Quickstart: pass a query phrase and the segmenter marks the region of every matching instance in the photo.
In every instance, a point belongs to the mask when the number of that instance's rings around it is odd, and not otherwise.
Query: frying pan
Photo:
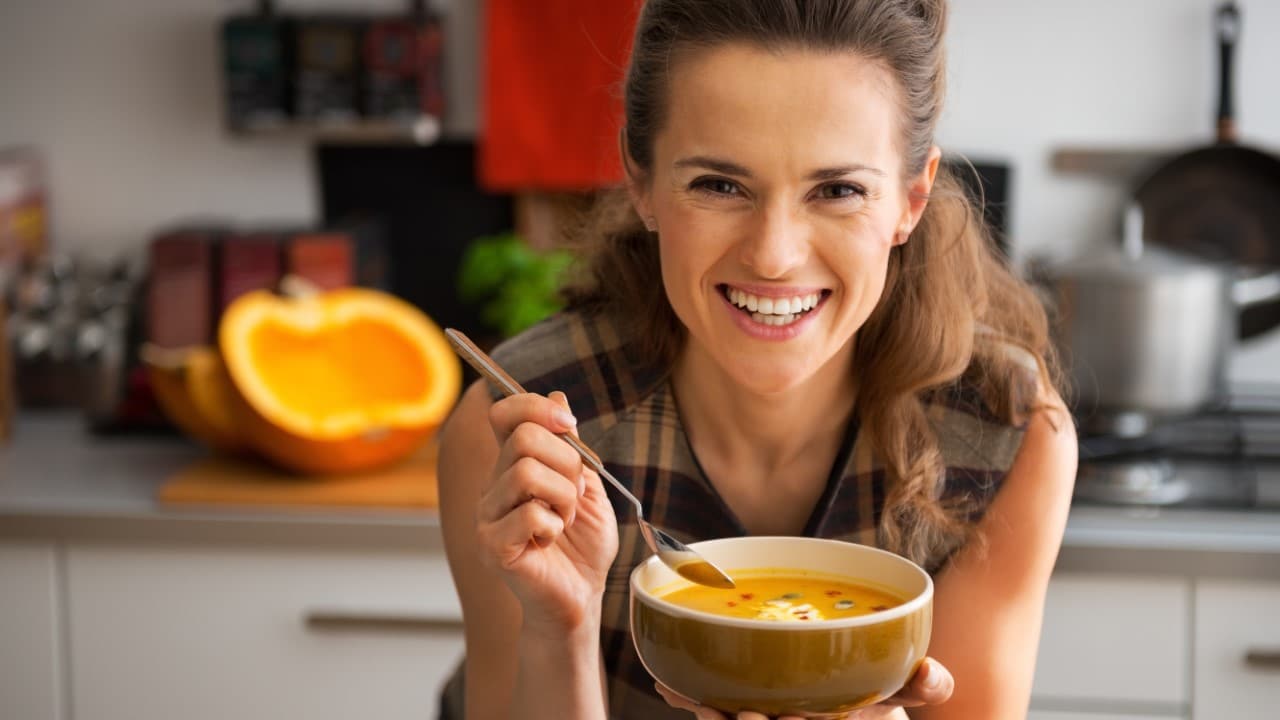
[[[1215,26],[1220,52],[1219,94],[1216,143],[1180,154],[1156,169],[1139,184],[1133,196],[1144,212],[1148,241],[1200,257],[1256,270],[1280,268],[1280,160],[1265,152],[1237,143],[1233,104],[1233,59],[1241,27],[1241,13],[1234,2],[1225,2],[1216,11]],[[1280,325],[1280,298],[1254,304],[1240,310],[1239,337],[1246,340]]]

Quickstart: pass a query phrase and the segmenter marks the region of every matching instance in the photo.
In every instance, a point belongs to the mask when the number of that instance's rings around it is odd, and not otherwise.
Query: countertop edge
[[[88,513],[82,511],[20,510],[0,508],[0,538],[39,539],[64,542],[99,541],[273,545],[320,547],[399,547],[431,550],[442,547],[438,514],[432,513],[378,513],[350,514],[297,512],[291,513],[247,511],[242,512],[204,511],[157,513],[104,512]]]

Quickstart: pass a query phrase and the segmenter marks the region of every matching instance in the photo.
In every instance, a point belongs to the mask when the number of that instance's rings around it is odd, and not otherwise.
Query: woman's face
[[[640,214],[655,221],[659,236],[663,280],[670,303],[699,348],[743,388],[767,395],[795,387],[833,360],[848,360],[853,338],[882,295],[890,249],[905,238],[918,220],[936,167],[936,151],[918,178],[905,178],[898,138],[898,107],[896,84],[887,68],[853,54],[822,54],[800,51],[774,53],[740,44],[685,55],[672,70],[666,123],[655,139],[653,172],[631,190]]]

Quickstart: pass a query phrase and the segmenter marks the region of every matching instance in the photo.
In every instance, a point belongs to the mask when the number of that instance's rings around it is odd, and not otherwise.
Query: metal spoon
[[[639,527],[647,544],[663,563],[686,579],[699,584],[726,589],[735,587],[734,582],[724,571],[659,528],[644,519],[641,503],[604,466],[597,455],[576,437],[568,432],[558,435],[577,451],[588,465],[634,505]],[[526,393],[520,384],[461,332],[446,328],[445,334],[458,354],[478,372],[509,396]]]

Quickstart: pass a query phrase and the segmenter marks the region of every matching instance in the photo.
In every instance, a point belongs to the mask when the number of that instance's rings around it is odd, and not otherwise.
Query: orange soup
[[[660,596],[663,600],[692,609],[731,617],[772,621],[810,621],[842,619],[864,615],[898,606],[905,601],[890,593],[849,580],[791,574],[786,571],[753,570],[749,572],[737,571],[731,573],[737,586],[731,590],[695,585],[685,586]]]

